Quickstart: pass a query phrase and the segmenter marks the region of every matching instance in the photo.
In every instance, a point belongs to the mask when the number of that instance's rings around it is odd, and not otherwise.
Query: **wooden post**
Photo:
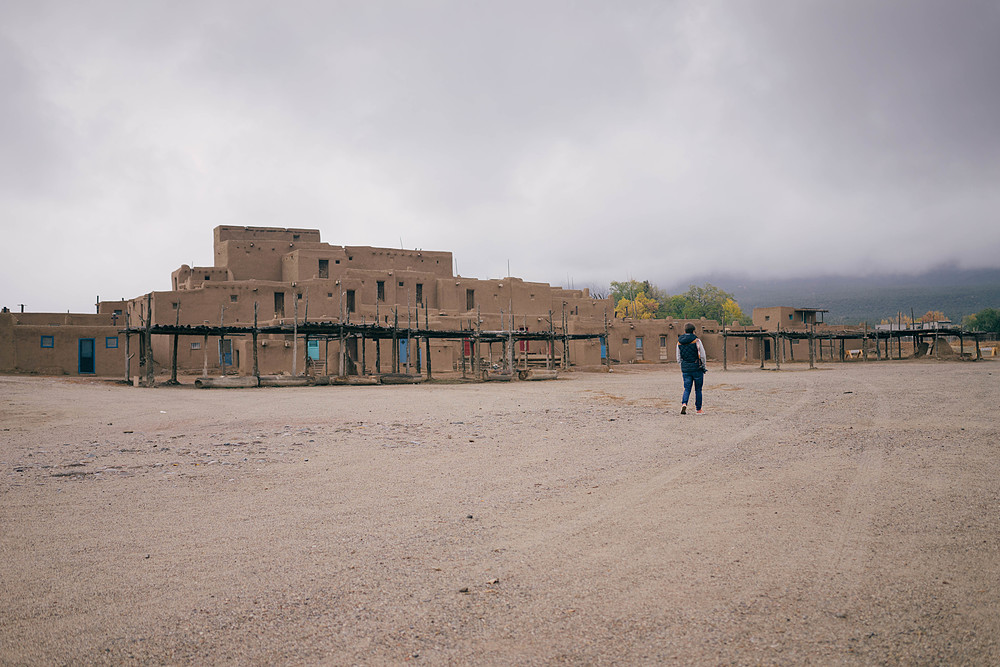
[[[297,309],[298,295],[293,291],[292,295],[293,301],[293,313],[294,317],[293,322],[293,345],[292,374],[293,377],[297,376]]]
[[[728,346],[727,337],[727,330],[726,325],[727,324],[723,323],[723,370],[726,371],[727,369],[727,350]]]
[[[976,360],[978,361],[982,359],[981,351],[980,346],[979,335],[975,333],[976,355]]]
[[[412,354],[411,337],[412,324],[409,299],[409,292],[407,292],[407,329],[405,341],[406,349],[406,358],[405,371],[408,376],[411,371],[411,358]]]
[[[226,376],[225,343],[223,328],[224,328],[224,306],[220,306],[220,332],[219,347],[220,361],[222,372],[222,377]]]
[[[607,311],[605,308],[604,317],[604,330],[605,334],[604,338],[605,354],[605,361],[609,371],[611,366],[610,353],[610,341]]]
[[[202,377],[208,377],[208,334],[206,333],[203,339],[203,373]]]
[[[177,364],[178,342],[178,334],[174,332],[172,343],[171,375],[169,382],[171,384],[178,384],[177,375]],[[180,305],[178,301],[175,317],[175,327],[179,327],[179,315]]]
[[[339,327],[339,354],[338,377],[345,377],[346,371],[346,340],[343,320],[341,320]]]
[[[259,370],[258,347],[258,302],[254,301],[254,326],[252,334],[253,360],[253,375],[258,381],[258,386],[260,375]]]
[[[775,349],[777,350],[782,344],[782,340],[783,340],[781,336],[780,325],[774,335]],[[780,353],[776,352],[774,356],[775,358],[776,370],[780,370]]]
[[[464,338],[461,340],[460,355],[460,363],[462,378],[465,379],[466,377],[466,358],[465,349],[469,342],[469,338]]]
[[[399,373],[399,363],[398,354],[399,350],[398,345],[398,308],[394,307],[394,322],[392,332],[392,373]]]
[[[126,345],[125,376],[126,383],[131,384],[130,369],[132,355],[130,349],[130,322],[128,305],[124,309],[125,313]]]
[[[154,360],[152,351],[151,340],[152,317],[151,302],[152,294],[148,292],[147,297],[146,328],[145,333],[146,367],[146,380],[147,386],[151,387],[155,385],[154,366]]]
[[[867,344],[868,330],[868,326],[866,321],[864,324],[864,329],[862,351],[862,356],[864,361],[868,361],[868,348]]]
[[[479,348],[481,325],[481,314],[480,307],[477,305],[476,314],[476,320],[474,332],[474,339],[472,349],[471,351],[473,356],[472,361],[474,379],[478,380],[482,379],[481,374]]]
[[[179,335],[175,333],[173,336],[172,345],[171,375],[169,382],[171,384],[178,384],[177,375],[177,364],[178,342]]]
[[[774,337],[774,346],[775,352],[774,356],[776,365],[776,370],[780,370],[780,362],[781,352],[780,348],[783,347],[783,341],[781,334],[780,324],[778,324],[776,331],[773,335]]]
[[[426,298],[424,301],[425,327],[425,351],[427,374],[427,379],[432,380],[431,346],[431,338],[429,334],[430,329],[429,327],[428,304]]]
[[[814,370],[815,366],[815,337],[814,325],[808,330],[809,342],[809,368]]]
[[[760,368],[762,371],[765,367],[764,360],[764,338],[765,334],[763,334],[757,338],[758,342],[760,362]]]

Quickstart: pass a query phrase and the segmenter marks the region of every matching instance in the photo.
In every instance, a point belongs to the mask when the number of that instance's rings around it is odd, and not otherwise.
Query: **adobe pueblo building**
[[[357,376],[392,373],[482,375],[482,371],[507,372],[537,368],[599,367],[613,362],[673,361],[677,334],[683,330],[683,322],[657,320],[656,333],[646,332],[654,322],[615,321],[611,300],[591,298],[588,290],[571,290],[512,277],[488,280],[454,276],[451,252],[333,245],[321,241],[319,230],[222,226],[214,230],[214,267],[182,266],[171,274],[171,291],[153,293],[125,302],[100,302],[99,313],[125,322],[126,348],[139,357],[128,373],[148,374],[143,333],[146,327],[162,334],[149,336],[155,368],[161,373],[175,364],[182,372],[207,374]],[[705,331],[717,330],[716,322],[698,321]],[[648,356],[652,344],[661,348]]]
[[[455,276],[451,252],[333,245],[321,241],[319,230],[223,226],[214,229],[214,267],[181,266],[171,274],[169,291],[155,291],[130,300],[98,302],[96,315],[0,312],[0,372],[116,376],[152,385],[157,374],[254,379],[247,386],[263,383],[262,378],[366,380],[451,374],[480,379],[544,376],[558,369],[598,369],[621,363],[674,363],[676,342],[688,320],[615,318],[612,301],[592,297],[587,290],[573,290],[511,277],[487,280]],[[824,310],[780,307],[754,310],[754,327],[724,326],[707,319],[693,321],[712,361],[737,362],[844,360],[859,357],[902,358],[902,336],[918,340],[913,332],[861,330],[826,325],[816,319]]]

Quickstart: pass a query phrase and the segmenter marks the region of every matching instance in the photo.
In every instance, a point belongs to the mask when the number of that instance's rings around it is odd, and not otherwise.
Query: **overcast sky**
[[[116,299],[169,288],[169,273],[182,264],[212,265],[212,229],[219,224],[319,228],[326,243],[452,250],[461,276],[492,278],[512,275],[577,288],[633,278],[674,286],[716,270],[762,277],[916,271],[949,262],[968,268],[1000,265],[1000,2],[838,1],[419,1],[232,2],[7,0],[0,7],[0,305],[36,311],[92,312],[95,297]]]

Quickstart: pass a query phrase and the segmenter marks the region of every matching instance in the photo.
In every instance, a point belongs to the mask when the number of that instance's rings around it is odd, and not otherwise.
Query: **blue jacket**
[[[681,365],[681,369],[683,373],[693,373],[702,371],[704,366],[704,362],[701,351],[703,349],[696,335],[687,333],[682,335],[678,338],[678,353],[677,355]]]

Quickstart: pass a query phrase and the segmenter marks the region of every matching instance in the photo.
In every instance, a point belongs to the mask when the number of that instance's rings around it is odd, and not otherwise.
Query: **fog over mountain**
[[[792,279],[764,280],[721,274],[701,276],[694,284],[709,282],[733,294],[748,316],[754,307],[775,306],[811,307],[828,309],[825,321],[836,324],[876,323],[882,319],[894,317],[898,311],[908,315],[913,312],[917,318],[929,311],[940,311],[956,323],[960,323],[963,317],[988,307],[1000,308],[1000,269],[969,270],[952,267],[942,267],[917,274],[887,274],[860,276],[815,276]],[[689,285],[681,283],[666,289],[671,293],[685,292]]]

